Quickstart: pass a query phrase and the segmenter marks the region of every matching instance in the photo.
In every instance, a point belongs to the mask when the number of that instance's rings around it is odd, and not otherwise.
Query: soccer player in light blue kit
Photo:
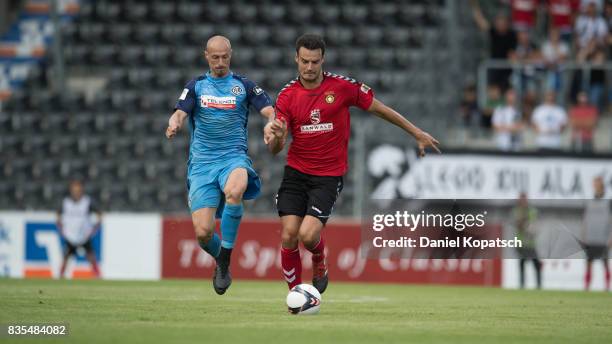
[[[191,137],[187,179],[189,203],[196,236],[201,248],[215,258],[217,264],[213,279],[213,287],[219,295],[224,294],[231,284],[230,258],[243,212],[242,199],[253,199],[260,194],[260,180],[251,165],[251,161],[247,154],[247,123],[250,104],[266,118],[274,118],[274,111],[270,97],[257,85],[244,77],[232,73],[229,67],[232,51],[230,41],[223,36],[214,36],[208,40],[204,54],[210,69],[206,74],[196,78],[188,83],[180,96],[166,131],[166,136],[171,139],[182,126],[185,119],[189,119],[191,130]],[[221,218],[221,239],[215,231],[215,215]]]

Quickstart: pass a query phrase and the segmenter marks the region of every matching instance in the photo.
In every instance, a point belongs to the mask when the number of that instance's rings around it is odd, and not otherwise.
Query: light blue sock
[[[243,214],[243,205],[241,204],[236,205],[232,204],[226,204],[222,215],[221,224],[221,234],[222,238],[221,245],[224,248],[229,249],[233,249],[241,219]]]
[[[216,233],[214,233],[212,239],[210,240],[205,244],[202,244],[204,243],[198,241],[199,244],[201,248],[215,258],[219,255],[221,247],[221,241],[219,235]]]

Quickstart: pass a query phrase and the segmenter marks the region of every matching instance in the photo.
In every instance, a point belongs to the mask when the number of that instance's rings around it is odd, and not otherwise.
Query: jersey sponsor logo
[[[365,84],[362,84],[360,88],[360,89],[362,92],[367,94],[370,90],[371,88]]]
[[[237,96],[238,95],[240,95],[243,91],[241,87],[239,86],[235,86],[231,89],[231,93]]]
[[[224,97],[220,97],[209,95],[202,95],[200,98],[201,106],[205,108],[224,109],[236,109],[236,97],[232,96]]]
[[[189,91],[187,88],[185,88],[179,98],[179,100],[185,100],[187,95]]]
[[[333,131],[333,123],[319,123],[321,124],[309,125],[302,125],[300,129],[302,133],[326,132]]]
[[[311,123],[315,125],[320,123],[321,116],[320,113],[320,109],[315,109],[311,111],[310,116]]]
[[[264,92],[262,88],[258,86],[255,86],[253,89],[253,93],[256,95],[260,95]]]

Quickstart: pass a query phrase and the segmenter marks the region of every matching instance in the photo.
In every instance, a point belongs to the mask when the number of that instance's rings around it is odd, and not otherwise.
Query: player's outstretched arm
[[[189,115],[186,112],[179,109],[177,109],[170,118],[169,121],[168,127],[166,131],[166,136],[169,140],[170,139],[176,135],[178,131],[182,126],[184,122],[185,118]]]
[[[425,156],[425,147],[430,147],[439,153],[441,153],[438,147],[439,143],[436,139],[424,131],[414,125],[400,114],[391,108],[387,106],[375,98],[374,99],[371,105],[368,109],[368,111],[389,122],[401,128],[413,136],[417,142],[419,150],[420,156]]]
[[[285,121],[281,119],[270,117],[271,119],[264,128],[264,141],[267,146],[269,151],[274,155],[275,155],[282,151],[285,145],[288,131],[287,130],[287,126]]]

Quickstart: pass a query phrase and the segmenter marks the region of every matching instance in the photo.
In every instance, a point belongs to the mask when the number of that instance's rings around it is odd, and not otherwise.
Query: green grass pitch
[[[70,334],[66,337],[48,337],[10,338],[0,335],[0,342],[29,343],[33,342],[54,343],[238,343],[426,343],[612,343],[612,294],[600,292],[514,291],[490,288],[399,285],[332,283],[323,297],[321,313],[315,316],[293,316],[287,313],[284,301],[287,291],[283,282],[236,281],[225,296],[216,296],[209,280],[174,280],[154,282],[20,280],[0,279],[0,324],[58,322],[70,323]]]

